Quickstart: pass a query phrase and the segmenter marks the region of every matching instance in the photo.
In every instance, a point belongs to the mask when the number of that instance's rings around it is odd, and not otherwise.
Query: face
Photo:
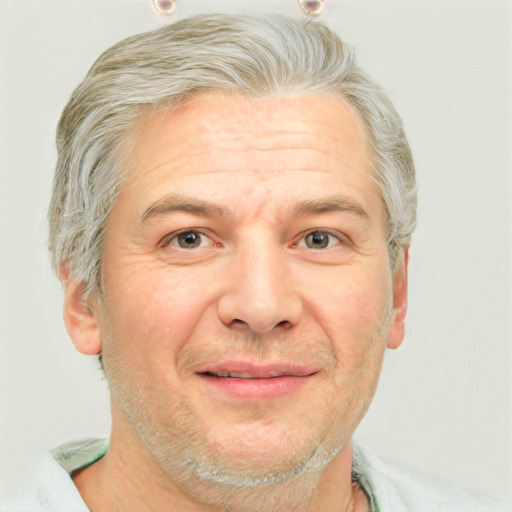
[[[113,434],[132,436],[176,482],[190,471],[198,478],[238,485],[254,485],[268,479],[281,480],[304,469],[326,465],[343,450],[373,397],[386,344],[401,339],[404,278],[392,278],[386,245],[385,209],[372,176],[365,132],[353,109],[336,99],[321,97],[247,100],[231,96],[201,96],[172,110],[148,114],[140,120],[136,134],[127,147],[127,177],[106,228],[103,269],[104,297],[94,310],[113,406]]]

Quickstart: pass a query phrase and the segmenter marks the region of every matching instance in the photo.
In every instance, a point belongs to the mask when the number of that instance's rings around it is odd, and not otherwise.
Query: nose
[[[262,334],[278,329],[286,330],[296,325],[299,321],[302,314],[303,305],[291,272],[286,263],[286,255],[278,249],[259,244],[255,247],[253,242],[253,248],[245,251],[240,251],[233,262],[232,260],[226,273],[225,287],[218,303],[218,314],[221,321],[227,326],[234,329],[250,329],[253,333]]]

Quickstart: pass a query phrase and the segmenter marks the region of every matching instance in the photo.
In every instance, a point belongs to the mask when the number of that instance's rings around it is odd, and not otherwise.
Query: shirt
[[[354,442],[353,478],[362,486],[370,498],[372,511],[377,512],[512,512],[512,502],[475,491],[451,480],[406,467],[396,462],[391,463],[385,461],[370,449],[359,443]],[[66,444],[44,453],[37,461],[15,491],[1,507],[0,512],[89,512],[70,476],[72,472],[86,467],[98,460],[107,452],[108,444],[107,440],[89,439]]]

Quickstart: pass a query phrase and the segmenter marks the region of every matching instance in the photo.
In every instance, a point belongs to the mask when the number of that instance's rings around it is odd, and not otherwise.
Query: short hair
[[[354,107],[366,127],[375,180],[387,209],[388,245],[393,271],[401,248],[409,243],[416,221],[416,191],[414,166],[401,119],[390,101],[380,88],[356,63],[353,49],[323,24],[292,19],[278,15],[261,18],[237,15],[214,14],[191,17],[158,29],[123,40],[103,53],[73,93],[61,116],[57,131],[58,158],[49,213],[49,245],[54,270],[58,273],[63,261],[72,274],[84,284],[84,301],[93,293],[101,293],[102,254],[106,222],[118,196],[123,178],[120,148],[141,114],[151,109],[176,105],[192,94],[212,91],[256,98],[270,98],[291,95],[330,95],[338,98]]]

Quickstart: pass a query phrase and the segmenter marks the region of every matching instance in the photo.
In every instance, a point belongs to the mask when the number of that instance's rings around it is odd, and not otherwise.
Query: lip
[[[210,391],[222,393],[226,397],[248,400],[263,400],[281,397],[296,391],[314,377],[319,370],[311,365],[301,363],[279,362],[266,362],[238,361],[234,360],[207,364],[196,372],[201,381]],[[235,376],[222,377],[214,374],[224,374],[222,373],[242,374],[244,378]]]
[[[234,373],[244,373],[255,379],[263,379],[284,376],[306,377],[310,375],[318,372],[318,368],[305,363],[285,362],[259,362],[239,360],[226,360],[205,364],[195,373],[219,373],[223,372]]]

